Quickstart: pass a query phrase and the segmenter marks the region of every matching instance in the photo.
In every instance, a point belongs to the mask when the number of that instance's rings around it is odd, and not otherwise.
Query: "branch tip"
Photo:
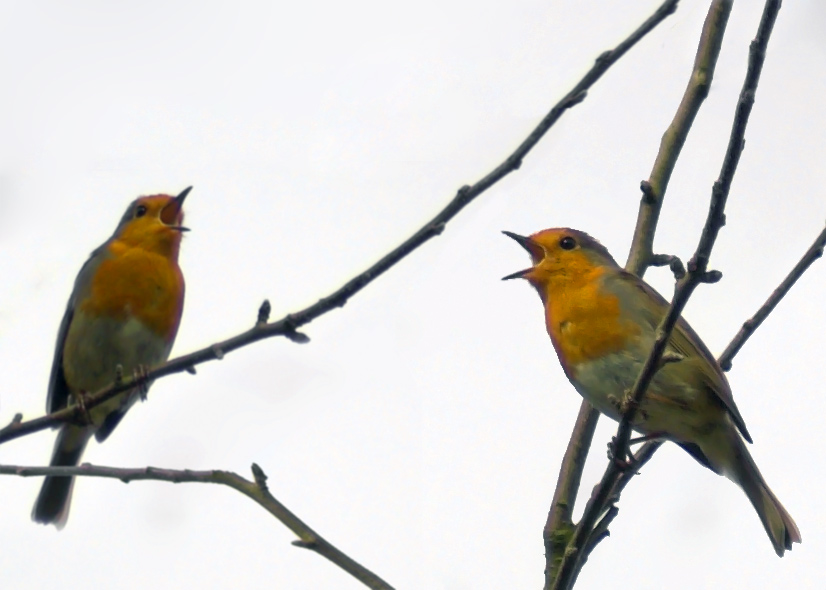
[[[711,284],[719,282],[722,278],[723,275],[721,271],[715,270],[704,272],[699,281],[707,284]]]
[[[310,338],[304,333],[293,330],[291,331],[287,331],[283,334],[287,339],[295,343],[300,344],[304,344],[310,342]]]

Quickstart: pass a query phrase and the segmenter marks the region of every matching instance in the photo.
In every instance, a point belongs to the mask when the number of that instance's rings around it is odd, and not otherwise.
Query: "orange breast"
[[[549,281],[546,286],[545,296],[547,329],[566,372],[571,377],[575,376],[577,364],[624,349],[629,338],[636,337],[640,332],[639,325],[622,318],[618,297],[601,287],[602,283],[600,278],[606,269],[595,266],[590,272],[573,276],[562,276]]]
[[[134,317],[161,337],[170,340],[175,336],[180,319],[183,304],[184,284],[181,272],[176,262],[162,255],[139,248],[126,246],[114,240],[108,247],[111,256],[102,261],[93,278],[89,295],[80,305],[84,312],[124,320]]]

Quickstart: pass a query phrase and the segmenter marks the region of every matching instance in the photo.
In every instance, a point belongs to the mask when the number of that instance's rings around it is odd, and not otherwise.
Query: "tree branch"
[[[121,380],[99,391],[86,396],[82,408],[75,403],[62,410],[25,422],[19,413],[6,428],[0,429],[0,444],[62,423],[82,420],[85,411],[111,398],[140,384],[180,372],[193,372],[196,365],[223,358],[229,352],[266,338],[283,336],[297,343],[309,342],[309,338],[298,329],[331,310],[344,306],[350,298],[421,245],[442,232],[449,221],[479,195],[507,175],[520,167],[523,159],[562,115],[566,111],[584,100],[590,87],[617,61],[632,47],[658,24],[675,10],[678,0],[666,0],[650,18],[625,40],[612,50],[604,52],[576,86],[556,104],[522,143],[504,162],[472,186],[464,185],[443,210],[405,241],[369,268],[317,303],[277,321],[268,323],[269,303],[265,300],[258,314],[258,319],[254,327],[234,337],[164,363],[140,376]]]
[[[745,343],[788,292],[796,282],[814,262],[822,256],[826,245],[826,227],[818,236],[812,245],[796,265],[755,314],[745,322],[738,333],[722,354],[719,360],[721,368],[725,371],[730,370],[733,358],[739,351]]]
[[[734,0],[714,0],[711,4],[705,21],[689,82],[673,119],[663,135],[658,153],[648,180],[641,182],[642,197],[632,244],[625,269],[642,278],[653,257],[653,239],[666,190],[677,161],[694,120],[709,91],[727,24]]]
[[[747,73],[736,108],[728,145],[719,177],[713,186],[709,212],[695,253],[688,265],[688,273],[677,281],[674,296],[668,312],[658,327],[655,343],[633,387],[613,444],[614,460],[610,461],[605,473],[587,505],[573,537],[562,558],[552,589],[563,590],[571,588],[587,556],[585,549],[593,547],[605,536],[604,532],[590,542],[600,515],[610,508],[614,489],[624,470],[619,461],[627,455],[632,423],[638,406],[651,380],[658,369],[670,335],[690,295],[699,284],[715,282],[721,278],[720,272],[707,270],[710,254],[720,229],[725,223],[725,207],[731,184],[744,144],[744,136],[765,56],[765,51],[780,5],[779,0],[767,0],[756,37],[750,45]]]
[[[258,464],[252,463],[253,482],[233,472],[218,470],[200,471],[163,469],[152,467],[134,469],[98,466],[86,463],[76,467],[39,467],[0,465],[0,474],[28,477],[33,476],[80,476],[118,479],[125,483],[147,480],[177,483],[209,483],[227,486],[243,494],[257,503],[275,517],[299,537],[292,545],[314,551],[339,567],[373,590],[393,590],[392,586],[372,572],[343,553],[318,534],[275,498],[270,492],[266,483],[267,477]]]
[[[630,252],[625,269],[641,278],[654,259],[653,240],[667,186],[690,129],[711,84],[732,4],[731,0],[715,0],[711,5],[704,24],[692,72],[681,102],[671,123],[663,135],[658,153],[649,180],[641,182],[642,197]],[[584,399],[562,463],[555,493],[543,533],[546,551],[545,588],[550,589],[556,577],[562,554],[571,538],[573,530],[572,514],[584,467],[599,414]],[[587,423],[589,428],[582,427]]]

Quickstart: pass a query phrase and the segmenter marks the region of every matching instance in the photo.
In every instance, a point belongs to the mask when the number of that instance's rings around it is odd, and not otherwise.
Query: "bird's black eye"
[[[135,218],[138,218],[144,216],[147,212],[147,207],[143,205],[138,205],[140,206],[136,207],[135,214]]]
[[[575,239],[569,236],[566,236],[561,239],[559,243],[560,247],[565,250],[573,250],[577,245]]]

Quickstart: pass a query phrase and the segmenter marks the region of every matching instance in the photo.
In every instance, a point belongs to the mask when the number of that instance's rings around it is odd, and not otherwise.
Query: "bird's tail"
[[[59,530],[64,527],[68,518],[71,498],[74,482],[74,477],[64,476],[46,476],[32,511],[32,520],[44,524],[54,524]],[[55,445],[50,466],[76,466],[79,462],[87,443],[93,432],[91,428],[67,424],[60,429]]]
[[[785,550],[792,550],[792,543],[801,543],[801,536],[796,524],[792,518],[769,488],[758,469],[743,441],[733,429],[730,433],[735,440],[733,448],[735,454],[734,459],[731,463],[731,471],[729,475],[743,490],[753,505],[771,541],[778,556],[782,557]]]

